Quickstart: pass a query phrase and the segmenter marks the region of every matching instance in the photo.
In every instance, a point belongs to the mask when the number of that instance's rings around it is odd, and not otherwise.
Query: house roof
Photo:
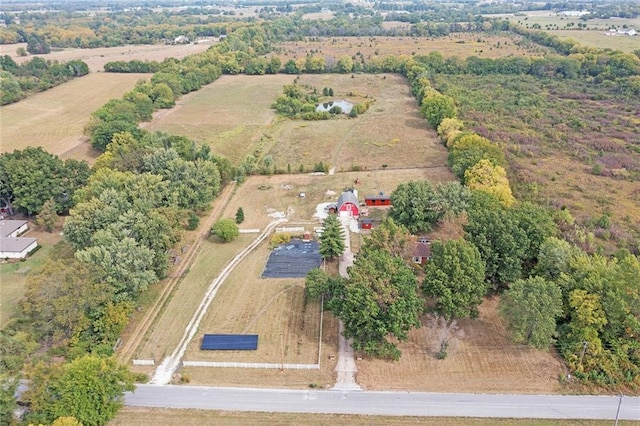
[[[338,200],[337,204],[338,208],[347,203],[352,203],[356,205],[356,207],[359,203],[358,200],[356,196],[353,192],[349,191],[347,191],[342,193]]]
[[[419,242],[415,244],[413,257],[418,257],[429,258],[430,256],[430,243],[427,243]]]
[[[2,220],[0,223],[0,237],[6,237],[10,235],[24,225],[28,221],[22,220]]]
[[[38,240],[35,238],[8,238],[4,237],[0,239],[0,252],[12,252],[19,253],[23,251]]]

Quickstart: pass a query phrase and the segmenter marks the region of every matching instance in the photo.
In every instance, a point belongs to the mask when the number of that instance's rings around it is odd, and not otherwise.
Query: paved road
[[[333,391],[227,388],[165,385],[138,385],[136,392],[125,396],[125,404],[131,406],[208,409],[215,410],[278,412],[355,414],[378,415],[479,417],[574,419],[615,419],[619,398],[612,396],[505,395],[471,394],[450,394],[395,392]],[[619,419],[640,420],[640,397],[623,397]]]

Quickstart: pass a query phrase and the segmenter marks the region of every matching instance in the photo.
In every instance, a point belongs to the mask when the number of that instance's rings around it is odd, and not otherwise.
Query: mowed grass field
[[[108,62],[117,61],[144,60],[160,62],[167,58],[181,59],[188,55],[201,52],[206,50],[215,42],[212,40],[203,40],[196,44],[166,45],[133,45],[104,48],[86,49],[71,48],[59,50],[55,50],[48,54],[36,55],[46,60],[64,62],[75,60],[83,60],[92,72],[99,72],[104,70],[104,65]],[[10,55],[16,63],[20,64],[31,60],[34,56],[26,56],[22,57],[17,55],[17,49],[21,47],[26,49],[26,43],[6,45],[0,45],[0,55]]]
[[[100,153],[92,149],[82,131],[90,119],[92,113],[112,98],[119,98],[126,92],[132,89],[138,80],[151,78],[146,74],[118,74],[92,73],[86,76],[71,81],[13,104],[0,107],[0,133],[2,137],[0,144],[0,152],[10,152],[32,146],[40,146],[51,153],[66,158],[84,159],[90,161],[96,158]]]
[[[280,171],[310,170],[316,162],[323,162],[339,171],[359,169],[409,168],[445,165],[447,152],[420,114],[405,79],[393,74],[359,75],[323,74],[299,76],[299,82],[316,87],[320,93],[324,87],[334,88],[334,99],[362,100],[366,97],[375,100],[367,112],[354,119],[343,116],[332,120],[318,121],[291,120],[277,117],[270,107],[285,85],[293,82],[294,76],[283,75],[267,76],[224,76],[201,90],[182,98],[179,105],[170,110],[158,113],[152,122],[144,126],[149,130],[162,130],[174,134],[180,134],[210,145],[214,153],[230,158],[233,162],[240,162],[246,155],[271,156]]]
[[[144,125],[147,130],[160,130],[186,136],[196,141],[209,144],[216,154],[224,156],[237,163],[254,151],[264,134],[269,132],[269,129],[276,117],[275,112],[269,107],[282,92],[283,86],[292,83],[295,76],[286,75],[258,76],[236,75],[238,76],[223,76],[211,84],[196,92],[183,96],[176,107],[156,113],[152,122]]]
[[[559,377],[566,372],[561,361],[554,353],[513,344],[509,339],[503,322],[497,313],[498,298],[486,299],[479,308],[480,314],[477,319],[464,319],[457,322],[459,333],[452,333],[448,355],[444,360],[436,359],[441,339],[436,329],[428,326],[427,317],[422,318],[423,327],[410,332],[408,341],[399,344],[402,354],[400,361],[393,363],[367,358],[356,362],[358,368],[357,381],[366,390],[407,390],[438,392],[508,393],[532,393],[550,394],[559,392],[561,388]]]
[[[325,425],[329,426],[342,425],[361,426],[384,425],[415,425],[446,426],[599,426],[605,424],[611,424],[611,421],[565,419],[561,420],[527,419],[466,418],[403,416],[376,416],[333,414],[270,413],[256,412],[212,411],[188,409],[168,409],[133,407],[123,407],[118,413],[108,424],[112,426],[149,425],[159,426],[164,425],[200,425],[204,424],[227,425]],[[619,421],[620,426],[630,426],[636,424],[631,421]]]
[[[342,116],[337,119],[318,121],[287,120],[280,123],[273,133],[274,145],[266,154],[271,155],[280,169],[296,169],[301,165],[308,166],[321,161],[338,171],[395,168],[442,166],[446,161],[446,150],[420,114],[416,103],[404,78],[394,74],[360,75],[321,74],[323,75],[300,75],[299,82],[317,88],[320,93],[325,86],[334,89],[333,99],[351,99],[355,102],[364,97],[375,100],[368,111],[353,119]]]

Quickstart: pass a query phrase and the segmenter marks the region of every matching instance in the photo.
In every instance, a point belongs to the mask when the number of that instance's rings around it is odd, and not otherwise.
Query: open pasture
[[[93,73],[34,95],[16,103],[0,107],[0,133],[2,137],[0,152],[10,152],[32,146],[41,146],[47,151],[65,158],[83,159],[90,161],[100,154],[90,148],[87,137],[83,135],[83,129],[90,119],[91,114],[110,99],[119,98],[126,92],[132,89],[138,80],[150,77],[146,74],[115,74]]]
[[[92,72],[103,71],[106,62],[119,61],[144,60],[161,62],[167,58],[181,59],[189,55],[207,50],[212,44],[214,40],[201,40],[197,44],[159,45],[132,45],[103,48],[86,49],[70,48],[59,50],[53,50],[50,54],[36,55],[46,60],[64,62],[75,60],[83,60]],[[22,47],[26,49],[26,42],[17,44],[0,45],[0,55],[10,55],[16,63],[20,64],[29,61],[34,56],[18,56],[16,52],[18,48]]]
[[[270,108],[276,97],[282,93],[283,86],[293,82],[294,76],[287,75],[255,76],[238,75],[236,76],[224,76],[196,92],[183,96],[176,107],[156,113],[152,122],[144,125],[147,130],[162,130],[170,133],[183,135],[200,142],[207,143],[211,146],[214,153],[224,156],[237,163],[256,149],[264,134],[268,132],[276,116],[274,111]]]
[[[372,75],[368,74],[349,75],[331,74],[316,75],[301,75],[298,82],[316,87],[320,93],[325,86],[334,89],[334,99],[350,99],[366,97],[376,100],[367,111],[354,119],[343,116],[336,119],[319,121],[285,120],[274,131],[273,138],[276,142],[267,154],[273,158],[278,168],[284,170],[297,170],[301,164],[307,169],[315,163],[321,161],[338,171],[393,168],[441,166],[446,163],[446,150],[438,140],[435,132],[430,129],[425,119],[420,115],[415,99],[411,96],[409,87],[403,77],[391,74]]]
[[[533,349],[522,345],[515,345],[508,338],[503,322],[497,313],[498,298],[486,299],[479,308],[479,318],[458,320],[458,332],[449,334],[451,338],[449,345],[448,355],[443,361],[436,358],[441,339],[435,329],[427,327],[423,318],[423,327],[410,332],[408,341],[401,343],[402,358],[396,363],[367,358],[357,362],[358,372],[355,380],[366,390],[407,390],[437,392],[506,393],[533,393],[550,394],[560,391],[559,375],[566,373],[561,361],[551,352]]]
[[[376,37],[321,37],[309,40],[281,43],[276,46],[280,48],[279,56],[284,64],[288,60],[304,57],[310,54],[316,54],[326,58],[327,64],[334,65],[341,56],[354,56],[360,52],[363,56],[366,62],[381,60],[386,56],[415,55],[426,55],[437,50],[445,57],[454,57],[465,58],[471,56],[476,56],[484,58],[492,58],[505,57],[513,55],[522,56],[541,56],[546,49],[539,46],[528,46],[515,44],[522,39],[516,35],[498,35],[471,33],[452,33],[443,37],[413,37],[409,36],[397,37],[382,36]],[[395,23],[387,23],[388,26]]]
[[[234,241],[226,244],[215,243],[211,239],[203,242],[199,253],[187,273],[182,279],[156,321],[147,332],[142,344],[135,354],[134,359],[153,359],[158,365],[163,358],[170,355],[180,341],[186,327],[203,298],[211,282],[218,276],[221,271],[236,254],[249,244],[254,237],[250,235],[243,235]]]
[[[619,50],[625,52],[632,52],[640,48],[640,37],[636,36],[633,37],[624,35],[606,35],[604,31],[600,30],[586,30],[582,31],[568,30],[554,30],[549,32],[557,36],[562,39],[572,39],[577,41],[582,45],[603,49]]]

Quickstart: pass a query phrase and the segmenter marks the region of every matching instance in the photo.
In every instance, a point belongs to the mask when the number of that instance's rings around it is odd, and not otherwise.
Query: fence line
[[[240,234],[258,233],[262,232],[261,231],[259,228],[256,228],[252,229],[240,229],[238,230]]]
[[[182,364],[185,367],[205,367],[228,368],[242,368],[265,369],[286,369],[309,370],[315,370],[320,369],[320,364],[303,364],[269,363],[256,363],[234,362],[222,362],[200,361],[183,361]]]
[[[135,359],[133,360],[132,361],[133,365],[142,366],[154,366],[155,364],[154,360]]]
[[[290,233],[299,232],[304,232],[306,228],[302,227],[279,227],[275,229],[276,232],[281,233],[292,232]]]

